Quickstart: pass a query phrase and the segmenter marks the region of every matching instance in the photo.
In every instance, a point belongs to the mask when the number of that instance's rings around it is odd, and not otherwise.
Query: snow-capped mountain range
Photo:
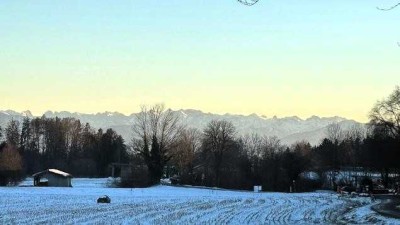
[[[181,116],[183,123],[190,127],[202,129],[212,120],[226,120],[232,122],[236,127],[238,135],[242,135],[254,133],[270,136],[276,136],[281,139],[282,143],[289,145],[302,140],[308,141],[314,145],[319,143],[326,135],[326,130],[329,125],[335,123],[339,124],[343,130],[347,130],[356,125],[363,125],[362,123],[337,116],[333,117],[323,117],[313,116],[307,119],[302,119],[296,116],[280,118],[275,117],[269,118],[255,114],[247,115],[238,115],[226,114],[222,115],[202,112],[198,110],[187,109],[174,111]],[[135,118],[135,113],[128,116],[117,112],[108,112],[93,114],[73,113],[65,111],[57,112],[48,111],[43,114],[47,117],[61,117],[59,118],[72,117],[78,119],[84,123],[89,122],[92,127],[105,129],[110,128],[114,129],[125,138],[128,143],[131,138],[131,127]],[[18,112],[10,110],[0,111],[0,126],[5,127],[10,119],[21,120],[25,117],[34,117],[30,111]]]

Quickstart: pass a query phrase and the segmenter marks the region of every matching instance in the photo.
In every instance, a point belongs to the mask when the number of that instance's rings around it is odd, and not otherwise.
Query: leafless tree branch
[[[377,7],[378,10],[387,11],[393,10],[394,9],[399,6],[400,6],[400,2],[390,7],[385,8]]]
[[[260,0],[239,0],[237,1],[247,6],[252,6],[258,2]]]

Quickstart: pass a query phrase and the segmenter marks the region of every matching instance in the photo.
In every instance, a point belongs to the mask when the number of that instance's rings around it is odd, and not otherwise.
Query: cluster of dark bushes
[[[15,150],[14,146],[10,145],[5,142],[4,142],[0,144],[0,186],[10,185],[14,185],[18,183],[22,178],[23,177],[22,170],[22,161],[20,155],[16,149]]]

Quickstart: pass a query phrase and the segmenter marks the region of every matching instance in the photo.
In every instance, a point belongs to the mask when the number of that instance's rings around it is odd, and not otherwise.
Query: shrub
[[[6,143],[2,143],[0,146],[0,186],[12,185],[16,185],[21,181],[23,177],[22,170],[22,160],[20,155],[16,148],[12,145]]]

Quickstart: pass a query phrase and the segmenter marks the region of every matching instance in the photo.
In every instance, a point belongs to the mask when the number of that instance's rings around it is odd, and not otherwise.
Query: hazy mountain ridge
[[[280,118],[275,117],[269,118],[255,114],[246,115],[223,114],[225,115],[206,113],[199,110],[187,109],[185,110],[178,110],[174,111],[182,118],[183,123],[190,127],[202,129],[212,120],[226,120],[232,122],[235,126],[239,135],[255,133],[262,135],[272,136],[276,136],[281,139],[283,144],[291,144],[298,141],[304,140],[308,141],[312,144],[318,144],[325,136],[326,127],[333,123],[337,123],[345,130],[350,129],[353,125],[360,124],[359,122],[336,116],[334,117],[323,117],[313,116],[306,119],[302,119],[296,116]],[[62,118],[71,117],[81,120],[82,123],[90,123],[92,127],[105,129],[112,128],[122,135],[128,143],[131,138],[131,127],[136,114],[132,114],[128,116],[117,112],[108,112],[92,114],[77,113],[73,113],[66,111],[56,112],[48,111],[43,114],[48,118],[58,117]],[[10,110],[0,111],[0,126],[5,127],[8,121],[14,119],[22,121],[24,117],[34,117],[30,111],[25,111],[20,113]]]

